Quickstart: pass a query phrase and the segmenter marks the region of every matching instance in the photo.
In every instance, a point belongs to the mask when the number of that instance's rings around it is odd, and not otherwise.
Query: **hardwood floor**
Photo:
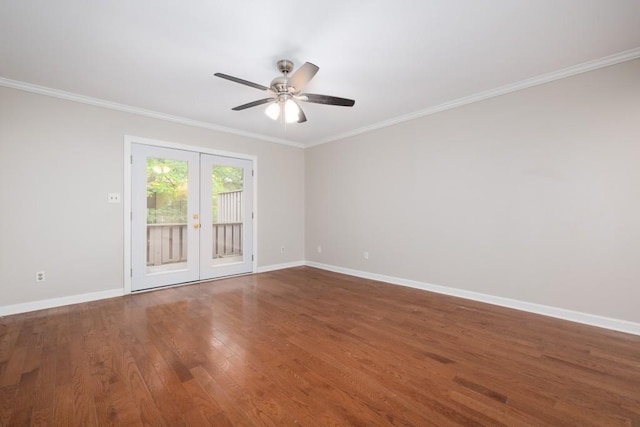
[[[155,426],[254,425],[400,425],[423,426],[469,425],[640,426],[640,337],[596,328],[436,294],[322,271],[307,267],[291,269],[155,291],[125,297],[0,318],[0,426],[53,425],[151,425]]]

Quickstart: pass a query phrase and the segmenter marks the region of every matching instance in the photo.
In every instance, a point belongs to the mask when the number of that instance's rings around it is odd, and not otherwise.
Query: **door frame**
[[[124,294],[132,294],[132,249],[131,244],[132,240],[132,165],[131,160],[133,143],[169,148],[226,157],[235,158],[252,161],[253,165],[253,227],[252,251],[253,255],[252,268],[252,274],[257,272],[258,259],[257,252],[258,206],[257,199],[258,161],[256,156],[220,150],[194,145],[189,145],[129,135],[124,135],[124,170],[123,213],[124,232],[123,236],[124,254],[123,264]],[[216,279],[208,279],[189,283],[190,284]],[[169,286],[179,286],[183,284],[167,285]]]

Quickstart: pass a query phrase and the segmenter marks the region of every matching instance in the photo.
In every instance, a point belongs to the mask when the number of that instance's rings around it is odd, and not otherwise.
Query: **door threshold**
[[[241,273],[200,280],[180,283],[164,285],[156,287],[131,291],[131,294],[137,294],[159,290],[170,288],[192,285],[199,284],[207,282],[216,281],[236,277],[246,276],[251,275],[256,273],[254,272],[249,272],[245,273]]]

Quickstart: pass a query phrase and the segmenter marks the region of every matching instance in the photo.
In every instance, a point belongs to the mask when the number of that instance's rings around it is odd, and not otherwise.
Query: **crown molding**
[[[376,123],[347,132],[316,141],[305,145],[306,148],[341,140],[358,135],[437,113],[488,99],[531,87],[551,82],[620,63],[640,58],[640,48],[635,48],[602,58],[531,78],[465,97],[454,100],[432,107]]]
[[[236,135],[301,148],[306,146],[300,143],[283,139],[271,137],[221,126],[209,123],[171,115],[113,102],[59,90],[11,79],[0,77],[0,86],[16,89],[48,96],[77,102],[99,107],[143,116],[205,129],[228,133]]]
[[[0,77],[0,86],[21,90],[96,106],[162,120],[241,136],[299,148],[308,148],[326,143],[337,141],[437,113],[542,84],[551,82],[601,68],[640,58],[640,47],[559,70],[454,100],[418,111],[372,124],[350,131],[307,143],[302,143],[294,141],[271,137],[217,125],[130,106],[28,83]]]

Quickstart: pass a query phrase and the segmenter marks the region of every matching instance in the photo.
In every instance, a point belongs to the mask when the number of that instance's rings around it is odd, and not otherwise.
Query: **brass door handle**
[[[198,223],[194,223],[193,225],[194,229],[198,229],[199,228],[199,224]]]

